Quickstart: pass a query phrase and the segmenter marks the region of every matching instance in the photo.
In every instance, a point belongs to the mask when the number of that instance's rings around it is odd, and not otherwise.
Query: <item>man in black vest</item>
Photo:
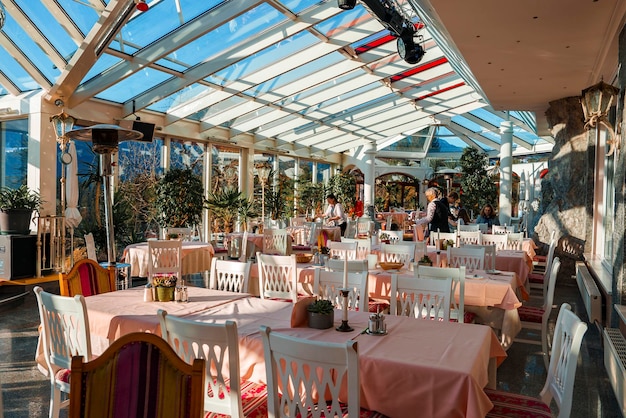
[[[428,231],[450,232],[448,221],[449,209],[447,205],[439,199],[438,188],[432,187],[425,190],[425,195],[428,202],[429,202],[427,207],[426,216],[416,221],[416,225],[429,224]]]

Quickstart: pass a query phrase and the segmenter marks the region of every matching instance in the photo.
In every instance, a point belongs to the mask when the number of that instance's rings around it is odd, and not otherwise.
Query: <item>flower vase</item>
[[[156,289],[157,297],[158,301],[164,302],[173,301],[174,297],[175,287],[168,287],[158,286]]]

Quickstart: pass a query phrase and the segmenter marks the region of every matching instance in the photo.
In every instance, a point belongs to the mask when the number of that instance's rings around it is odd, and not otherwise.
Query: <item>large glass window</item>
[[[170,148],[170,167],[183,169],[188,168],[192,168],[193,173],[203,177],[205,145],[190,141],[176,140],[172,140]]]
[[[28,151],[28,119],[20,119],[0,123],[0,185],[15,188],[27,183]]]

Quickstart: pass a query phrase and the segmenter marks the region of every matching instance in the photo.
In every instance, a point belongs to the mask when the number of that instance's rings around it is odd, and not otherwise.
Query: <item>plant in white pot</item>
[[[30,224],[32,213],[41,209],[42,201],[38,192],[29,190],[25,184],[17,188],[11,188],[7,186],[0,188],[0,233],[4,235],[17,234],[29,234],[30,230]]]
[[[334,321],[334,304],[329,300],[323,299],[319,299],[307,306],[308,316],[308,324],[309,328],[322,329],[332,328]]]

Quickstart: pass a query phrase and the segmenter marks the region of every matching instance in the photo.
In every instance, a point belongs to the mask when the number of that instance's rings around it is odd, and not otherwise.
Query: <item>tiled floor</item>
[[[33,359],[37,342],[38,314],[32,286],[28,286],[26,290],[28,294],[19,305],[0,307],[0,380],[2,385],[6,418],[32,418],[47,417],[50,393],[49,382],[35,367]],[[591,326],[584,339],[581,355],[576,377],[572,417],[588,418],[597,417],[620,417],[621,413],[607,378],[603,363],[599,332]],[[508,352],[509,356],[498,370],[498,388],[537,397],[545,379],[545,369],[537,346],[518,343],[514,343]],[[554,303],[568,302],[579,316],[584,318],[585,314],[575,281],[559,281]],[[48,291],[57,292],[59,286],[55,283],[46,283],[41,286]],[[196,285],[204,285],[201,279]],[[68,416],[63,411],[61,417]]]

